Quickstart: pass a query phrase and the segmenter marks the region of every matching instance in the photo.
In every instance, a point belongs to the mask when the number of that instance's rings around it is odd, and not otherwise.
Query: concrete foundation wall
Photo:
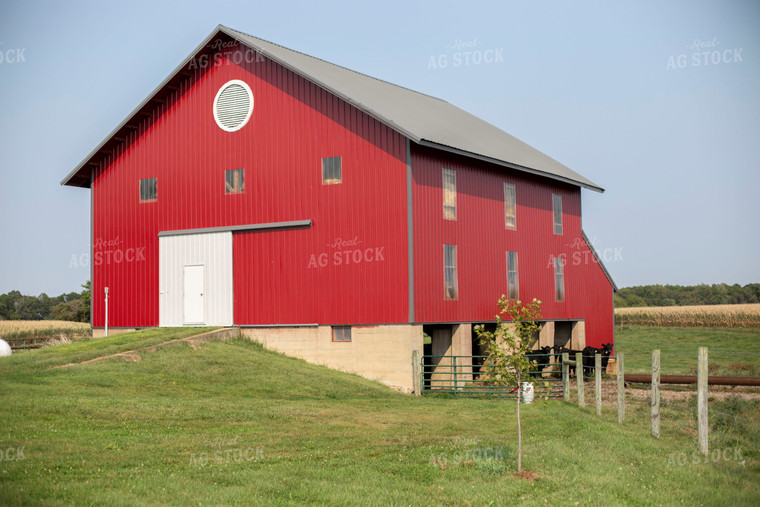
[[[456,358],[457,382],[471,382],[473,378],[472,357],[472,324],[466,324],[439,326],[433,329],[431,337],[432,356],[467,356]],[[453,373],[454,367],[452,358],[448,357],[432,358],[433,366],[431,372],[431,388],[435,389],[438,386],[450,387],[454,377]]]
[[[357,326],[351,328],[352,342],[332,342],[332,328],[328,326],[289,328],[242,328],[240,334],[260,343],[268,349],[303,359],[310,363],[327,366],[341,371],[358,374],[369,379],[378,381],[394,389],[407,393],[414,392],[414,378],[412,356],[414,349],[423,355],[423,335],[422,326],[406,325],[383,325],[363,327]]]
[[[541,328],[539,334],[539,339],[538,344],[533,348],[538,348],[546,346],[554,347],[554,333],[555,333],[553,321],[549,321],[541,324]]]
[[[577,350],[582,350],[586,347],[585,330],[585,321],[576,321],[573,325],[571,335],[571,339],[572,349]]]

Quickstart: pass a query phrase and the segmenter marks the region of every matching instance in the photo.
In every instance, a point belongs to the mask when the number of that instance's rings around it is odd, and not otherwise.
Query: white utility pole
[[[108,312],[109,292],[109,288],[107,287],[106,286],[104,290],[105,294],[105,335],[107,338],[108,334]]]

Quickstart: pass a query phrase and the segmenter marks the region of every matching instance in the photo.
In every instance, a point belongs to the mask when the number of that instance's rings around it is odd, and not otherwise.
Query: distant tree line
[[[703,305],[760,303],[760,284],[755,283],[742,286],[738,284],[731,285],[725,284],[700,285],[692,286],[668,285],[652,285],[628,287],[620,289],[614,296],[615,307],[676,306]]]
[[[70,292],[54,297],[50,297],[45,293],[35,296],[23,295],[16,290],[0,295],[0,320],[60,320],[84,322],[90,322],[90,280],[84,284],[82,293]]]
[[[672,285],[650,285],[621,288],[614,296],[615,307],[676,306],[729,304],[760,303],[760,284],[755,283],[742,286],[738,284],[731,285],[721,284],[688,286]],[[52,298],[43,293],[38,296],[28,296],[14,290],[0,296],[0,320],[60,320],[89,322],[90,316],[91,284],[88,280],[82,287],[82,293],[70,292]]]

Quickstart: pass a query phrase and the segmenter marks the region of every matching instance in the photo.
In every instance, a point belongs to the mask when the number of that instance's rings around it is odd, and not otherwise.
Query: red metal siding
[[[127,148],[96,170],[93,184],[94,248],[95,261],[93,287],[94,326],[104,326],[103,286],[111,287],[109,326],[154,326],[158,324],[158,231],[312,219],[312,228],[235,234],[233,241],[235,310],[235,324],[405,322],[408,318],[406,224],[406,162],[405,139],[362,112],[260,55],[254,62],[236,65],[228,57],[205,69],[201,68],[126,142]],[[250,122],[238,132],[228,133],[218,128],[212,114],[212,103],[219,88],[230,79],[243,79],[254,91],[254,111]],[[321,157],[342,156],[343,184],[321,185]],[[225,195],[224,170],[245,168],[245,192]],[[157,177],[157,202],[139,203],[138,179]],[[309,267],[312,254],[319,260],[323,252],[330,257],[326,266]],[[349,257],[337,265],[334,251],[351,249]],[[337,238],[355,243],[333,247]],[[354,249],[361,251],[361,262],[355,263]],[[112,255],[120,250],[118,263]],[[111,250],[110,264],[104,257]]]
[[[578,187],[427,148],[415,146],[412,151],[414,214],[415,315],[417,323],[493,321],[498,297],[507,293],[506,251],[516,251],[518,255],[520,299],[529,301],[534,297],[542,301],[543,318],[550,320],[566,319],[585,320],[587,343],[593,346],[612,338],[612,288],[584,241],[581,232],[580,191]],[[443,274],[443,244],[457,244],[458,300],[444,301]],[[457,188],[457,217],[454,221],[443,219],[442,168],[455,169]],[[516,186],[516,230],[506,230],[504,214],[504,181]],[[565,258],[565,302],[556,302],[552,260],[555,255]],[[553,235],[552,193],[561,194],[563,209],[563,235]]]
[[[235,47],[216,65],[195,67],[184,83],[128,136],[123,146],[93,171],[93,324],[104,326],[103,286],[110,287],[110,325],[116,327],[158,326],[158,236],[159,231],[312,219],[311,228],[237,233],[233,236],[234,288],[234,321],[241,325],[292,324],[358,324],[408,322],[405,138],[367,115],[288,70],[260,56],[248,64]],[[518,251],[521,299],[541,298],[546,319],[584,319],[588,344],[597,345],[612,338],[612,297],[610,284],[583,241],[580,226],[580,191],[578,187],[414,145],[412,149],[414,218],[415,322],[471,322],[492,320],[498,296],[506,292],[506,251]],[[251,121],[238,132],[228,133],[218,128],[212,114],[212,102],[221,85],[232,79],[243,79],[253,90],[255,104]],[[443,246],[457,244],[459,294],[457,301],[443,301]],[[443,220],[442,167],[457,170],[457,221]],[[504,181],[516,184],[517,231],[504,229]],[[321,185],[321,158],[342,156],[342,184]],[[567,260],[565,274],[566,302],[555,302],[552,256],[563,255]],[[225,195],[224,171],[245,168],[245,192]],[[552,192],[563,195],[563,236],[552,234]],[[139,203],[139,178],[157,178],[157,202]]]

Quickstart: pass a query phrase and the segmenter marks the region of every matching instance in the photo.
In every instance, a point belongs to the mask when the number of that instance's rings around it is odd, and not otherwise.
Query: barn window
[[[554,233],[559,235],[563,234],[562,218],[562,199],[561,195],[556,194],[552,194],[553,202],[553,223]]]
[[[565,299],[564,274],[564,262],[562,258],[557,256],[558,257],[554,257],[555,286],[556,291],[555,300],[562,303]]]
[[[516,197],[515,186],[514,184],[504,183],[505,214],[505,225],[507,229],[516,229]]]
[[[352,342],[351,333],[351,326],[333,326],[332,329],[332,341],[337,342]]]
[[[141,202],[146,202],[153,201],[157,200],[157,178],[148,178],[146,179],[140,179],[139,184],[139,193]]]
[[[239,130],[246,125],[251,117],[254,103],[252,92],[248,84],[240,80],[231,80],[223,85],[218,91],[213,104],[213,112],[214,118],[218,126],[223,130],[227,132],[233,132]]]
[[[456,220],[456,174],[454,170],[444,168],[442,171],[443,179],[443,214],[445,219]]]
[[[244,169],[235,169],[225,171],[225,192],[229,194],[230,193],[240,193],[244,191]]]
[[[448,245],[444,244],[444,300],[456,300],[458,296],[457,269],[457,249],[456,245]]]
[[[508,271],[507,281],[508,295],[509,299],[519,299],[519,288],[518,265],[518,259],[517,252],[507,251],[507,273]]]
[[[342,182],[342,164],[341,157],[328,157],[322,159],[322,184],[337,184]]]

